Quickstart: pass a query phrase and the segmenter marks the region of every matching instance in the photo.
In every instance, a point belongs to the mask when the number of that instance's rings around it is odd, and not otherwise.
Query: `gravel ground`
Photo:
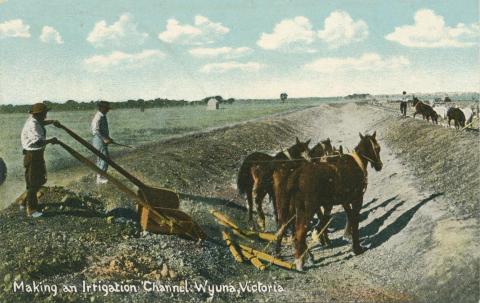
[[[181,209],[190,214],[210,236],[210,240],[198,243],[176,237],[140,232],[132,207],[133,202],[109,185],[100,187],[93,185],[93,174],[87,174],[64,188],[54,187],[48,190],[42,200],[48,207],[45,219],[27,220],[14,205],[0,212],[0,233],[2,240],[0,267],[0,301],[11,302],[43,302],[135,302],[158,301],[199,302],[208,301],[279,302],[479,302],[479,258],[477,221],[479,193],[478,135],[435,126],[419,120],[403,119],[390,112],[354,104],[333,104],[207,132],[190,135],[144,146],[118,159],[127,169],[150,185],[172,187],[181,192]],[[207,210],[214,209],[222,211],[243,227],[247,226],[243,199],[237,195],[235,187],[236,174],[242,159],[253,151],[275,152],[282,146],[292,145],[297,135],[302,141],[311,138],[313,143],[327,137],[351,150],[359,142],[358,132],[375,131],[381,145],[384,168],[380,173],[369,169],[369,184],[364,200],[360,233],[364,243],[371,246],[363,255],[353,256],[350,244],[342,239],[345,217],[341,209],[335,209],[331,247],[326,248],[312,244],[315,261],[303,274],[270,266],[264,271],[258,271],[252,265],[235,263],[221,240],[220,227]],[[45,293],[31,294],[12,291],[13,280],[29,283],[36,281],[48,285],[75,285],[81,288],[82,284],[117,283],[142,286],[142,281],[158,281],[162,285],[222,284],[239,288],[240,283],[254,285],[258,283],[282,288],[283,292],[223,292],[212,295],[205,291],[178,293],[144,291],[104,295],[101,291],[71,294],[61,291],[56,295]],[[293,261],[293,247],[285,245],[281,257],[288,261]],[[266,203],[268,217],[267,228],[273,229],[272,208]],[[262,250],[265,243],[256,241],[247,244]],[[80,169],[68,173],[75,175],[84,170]]]

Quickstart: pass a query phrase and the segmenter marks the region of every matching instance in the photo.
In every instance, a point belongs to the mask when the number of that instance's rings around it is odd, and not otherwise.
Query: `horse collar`
[[[288,150],[283,150],[283,154],[290,160],[292,160],[292,158]]]
[[[363,162],[360,158],[361,155],[359,154],[355,151],[354,151],[349,155],[351,155],[362,171],[364,176],[363,183],[363,187],[362,192],[364,193],[366,190],[368,183],[368,178],[367,169]]]
[[[355,151],[354,150],[351,154],[351,155],[360,168],[366,177],[367,173],[366,167],[363,162],[360,158],[360,155]]]

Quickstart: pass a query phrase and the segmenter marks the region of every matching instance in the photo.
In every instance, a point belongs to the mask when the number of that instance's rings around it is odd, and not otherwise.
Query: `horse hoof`
[[[294,264],[295,262],[296,269],[297,271],[302,272],[303,272],[303,263],[301,259],[295,259]]]
[[[360,246],[361,247],[355,248],[354,247],[354,251],[353,249],[355,255],[359,255],[365,252],[365,248],[364,248]]]

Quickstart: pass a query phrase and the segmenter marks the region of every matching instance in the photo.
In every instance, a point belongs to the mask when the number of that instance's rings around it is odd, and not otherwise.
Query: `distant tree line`
[[[231,104],[236,100],[234,98],[224,99],[220,96],[211,96],[198,101],[173,100],[158,98],[150,100],[139,99],[135,100],[130,99],[130,100],[118,102],[111,102],[111,107],[114,109],[133,109],[137,108],[143,111],[148,108],[167,107],[193,106],[198,105],[206,105],[209,99],[214,98],[220,103]],[[64,103],[57,103],[46,100],[42,102],[47,105],[47,107],[55,111],[73,111],[92,110],[96,109],[98,101],[80,102],[73,100],[68,100]],[[31,105],[15,105],[9,104],[7,105],[0,105],[0,113],[28,113],[30,109]]]

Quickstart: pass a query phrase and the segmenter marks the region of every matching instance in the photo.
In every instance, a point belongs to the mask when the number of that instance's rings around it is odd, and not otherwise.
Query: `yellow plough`
[[[265,270],[266,266],[261,262],[263,261],[267,263],[276,265],[286,269],[294,269],[295,265],[293,264],[274,257],[262,251],[256,250],[243,244],[238,244],[234,243],[227,232],[223,230],[222,235],[234,258],[238,262],[242,262],[245,260],[249,260],[258,270]],[[251,238],[255,238],[271,242],[276,240],[277,238],[275,234],[261,232],[247,231],[242,230],[228,217],[220,212],[215,210],[210,210],[211,214],[216,218],[218,223],[228,228],[233,232],[245,239]]]

